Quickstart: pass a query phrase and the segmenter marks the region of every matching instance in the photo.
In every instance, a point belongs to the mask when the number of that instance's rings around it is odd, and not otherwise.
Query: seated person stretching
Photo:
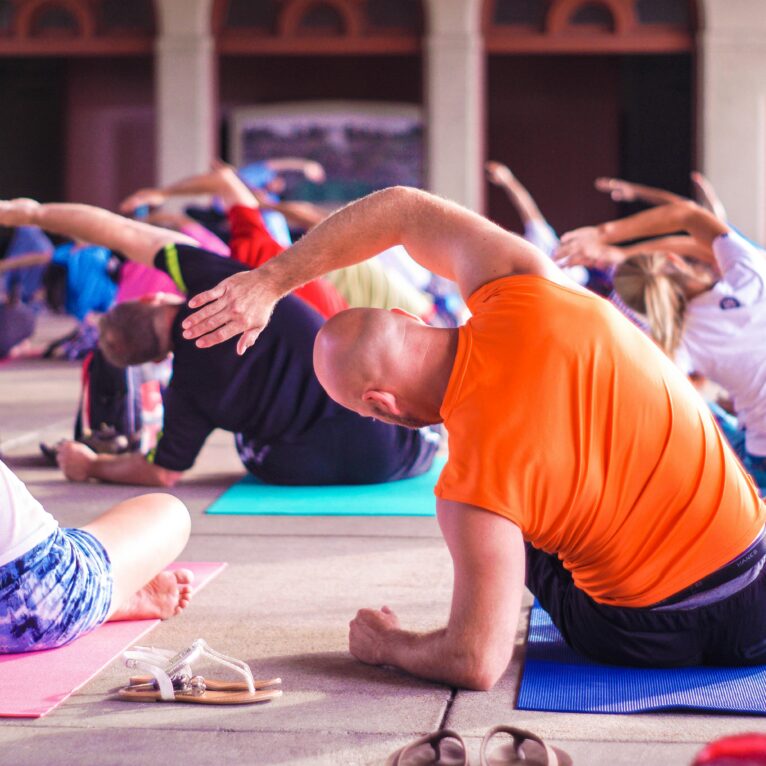
[[[350,625],[350,651],[363,662],[396,666],[424,678],[477,689],[489,689],[504,672],[512,652],[525,579],[569,644],[587,657],[606,663],[654,666],[766,663],[766,549],[763,538],[766,507],[692,385],[655,344],[606,301],[580,288],[536,248],[472,212],[421,191],[396,187],[375,193],[339,211],[257,272],[237,274],[190,301],[199,310],[184,321],[184,334],[205,349],[239,335],[238,352],[245,353],[265,328],[276,299],[302,282],[401,242],[423,266],[457,282],[474,316],[458,329],[430,328],[402,315],[378,310],[348,310],[331,319],[317,336],[314,359],[318,377],[334,398],[360,414],[409,425],[444,422],[449,434],[449,459],[436,487],[438,520],[454,561],[454,595],[447,627],[424,635],[403,630],[391,609],[361,610]]]
[[[162,432],[156,448],[148,454],[98,455],[80,442],[64,442],[58,452],[59,464],[68,478],[79,481],[90,479],[153,486],[172,486],[193,463],[210,433],[217,427],[235,433],[238,452],[246,468],[263,481],[279,484],[357,484],[383,482],[417,475],[430,468],[440,436],[427,429],[415,431],[361,417],[336,404],[323,390],[312,369],[313,339],[324,321],[315,311],[291,295],[278,304],[270,330],[242,358],[235,355],[233,342],[211,353],[203,351],[182,337],[181,324],[190,311],[179,299],[123,302],[102,317],[100,347],[108,361],[120,367],[163,359],[173,351],[173,375],[163,395],[164,415]],[[131,260],[167,272],[181,292],[194,294],[212,287],[225,277],[248,269],[244,265],[193,247],[186,236],[84,205],[40,204],[29,200],[0,203],[0,222],[34,222],[45,230],[79,236],[119,251]]]
[[[0,654],[42,650],[61,646],[87,633],[107,620],[166,619],[180,612],[190,600],[192,573],[188,570],[162,571],[183,551],[191,529],[189,515],[181,500],[167,494],[149,494],[123,501],[81,529],[61,528],[4,463],[0,462]]]

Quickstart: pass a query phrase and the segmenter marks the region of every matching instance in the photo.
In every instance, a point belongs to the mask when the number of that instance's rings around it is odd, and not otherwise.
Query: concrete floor
[[[118,659],[49,716],[40,720],[0,719],[0,764],[39,766],[181,763],[190,766],[213,763],[270,764],[382,764],[391,752],[413,738],[443,726],[456,729],[466,737],[476,764],[482,732],[501,722],[528,728],[568,751],[576,764],[588,766],[642,764],[688,764],[703,744],[715,737],[743,731],[766,731],[766,720],[752,717],[693,715],[578,715],[527,712],[514,709],[524,651],[526,611],[519,630],[516,655],[505,677],[491,693],[463,692],[358,663],[347,653],[347,623],[358,607],[391,604],[407,627],[429,629],[441,625],[449,610],[451,566],[434,519],[207,517],[202,512],[242,471],[229,434],[217,432],[208,442],[193,471],[175,491],[193,513],[193,530],[184,558],[228,561],[230,566],[195,598],[184,614],[159,626],[144,643],[178,649],[200,635],[218,650],[248,660],[259,677],[279,675],[284,679],[284,697],[267,705],[236,708],[122,703],[109,696],[128,676]],[[0,365],[0,446],[5,460],[63,525],[81,525],[115,501],[139,493],[134,487],[68,484],[57,470],[43,466],[38,458],[37,441],[68,435],[78,393],[78,364],[33,360]],[[52,335],[62,328],[60,320],[43,322],[42,333]]]

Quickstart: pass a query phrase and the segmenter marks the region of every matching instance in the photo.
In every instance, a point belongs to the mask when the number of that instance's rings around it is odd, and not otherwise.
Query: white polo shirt
[[[734,231],[715,238],[713,250],[722,274],[721,280],[710,290],[692,299],[688,304],[681,346],[681,356],[688,358],[691,368],[724,387],[732,397],[740,425],[746,428],[746,449],[751,455],[766,456],[766,253]]]
[[[25,486],[8,468],[4,463],[0,460],[0,567],[16,559],[33,548],[56,531],[58,524],[52,515],[46,512],[38,501],[34,499]]]

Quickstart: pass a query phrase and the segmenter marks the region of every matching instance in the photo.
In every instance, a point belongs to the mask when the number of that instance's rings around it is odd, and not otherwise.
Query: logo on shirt
[[[737,298],[733,296],[727,296],[722,298],[719,305],[722,310],[726,310],[738,308],[742,305]]]

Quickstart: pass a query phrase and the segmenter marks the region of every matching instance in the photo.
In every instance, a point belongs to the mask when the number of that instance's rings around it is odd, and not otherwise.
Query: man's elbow
[[[415,199],[423,195],[422,191],[412,187],[401,185],[396,185],[384,189],[377,193],[384,197],[389,204],[405,208],[412,204]]]
[[[488,691],[492,689],[504,674],[509,662],[509,657],[506,651],[486,651],[467,657],[463,657],[461,662],[462,670],[460,674],[460,685],[465,688],[477,691]]]
[[[488,664],[471,670],[466,676],[463,685],[465,688],[476,691],[490,691],[496,684],[504,674],[506,668],[498,665],[492,665]]]

